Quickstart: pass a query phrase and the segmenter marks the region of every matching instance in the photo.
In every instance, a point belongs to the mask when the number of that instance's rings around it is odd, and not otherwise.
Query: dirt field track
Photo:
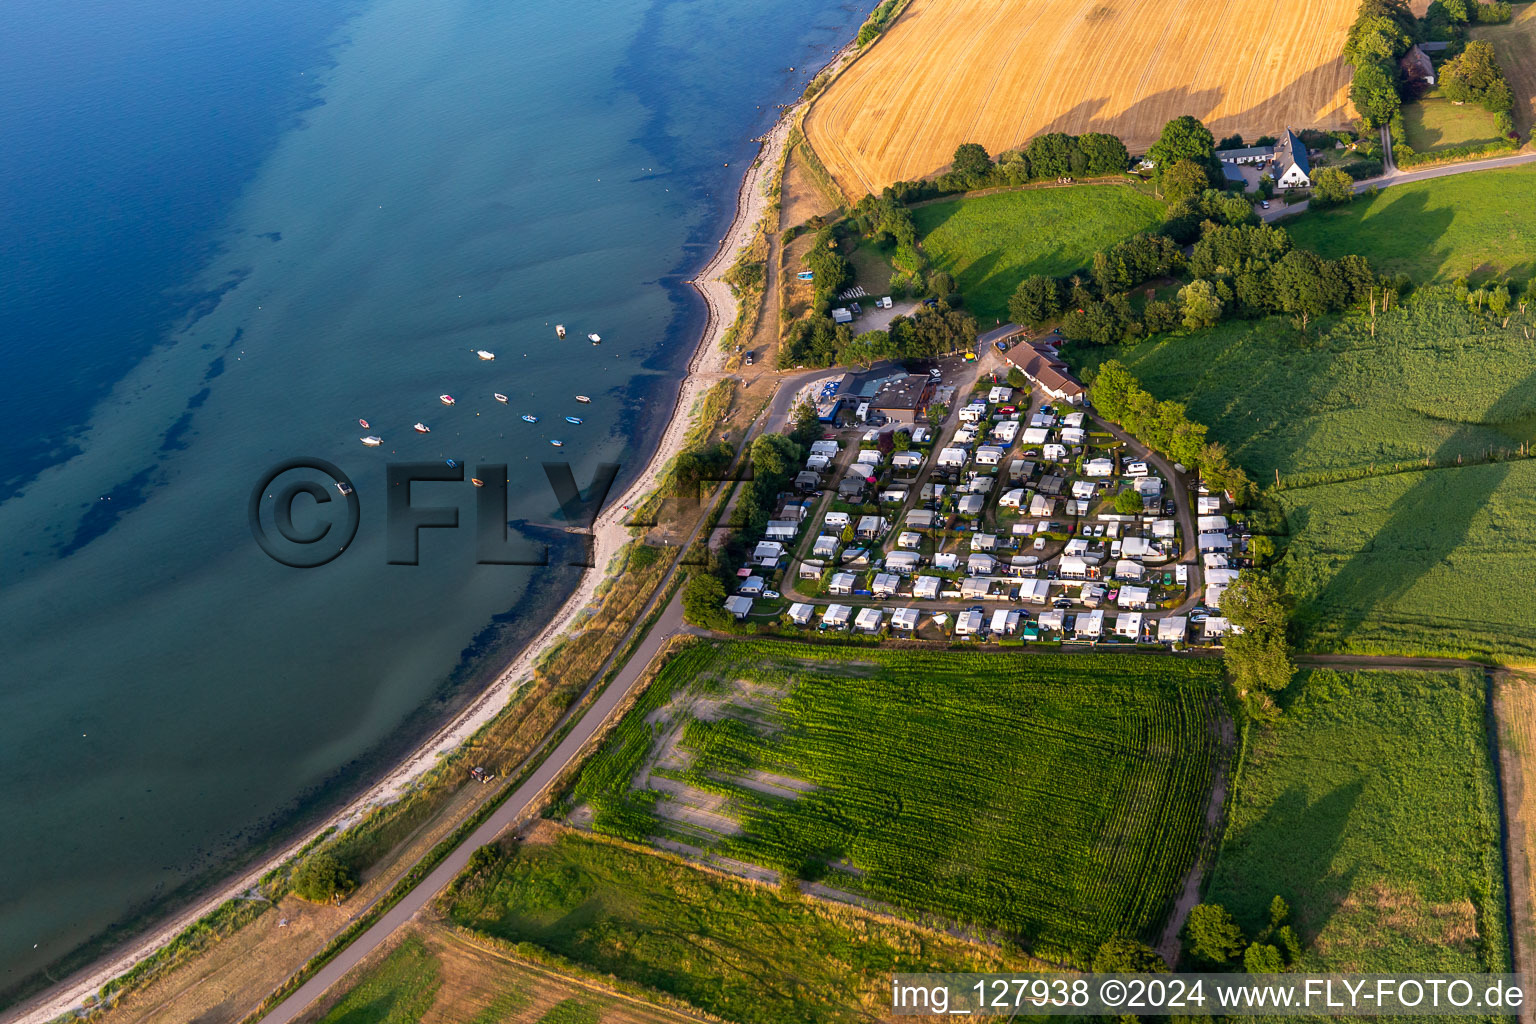
[[[906,14],[815,101],[805,127],[816,153],[849,196],[860,196],[894,181],[919,178],[943,168],[960,142],[979,141],[995,154],[1047,131],[1104,131],[1120,135],[1134,154],[1151,145],[1165,121],[1186,113],[1200,116],[1217,136],[1273,134],[1285,125],[1341,128],[1352,116],[1347,95],[1350,74],[1339,53],[1357,5],[1354,0],[914,0]]]

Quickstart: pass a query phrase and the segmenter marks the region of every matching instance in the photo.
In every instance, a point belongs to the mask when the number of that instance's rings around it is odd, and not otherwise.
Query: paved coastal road
[[[682,631],[683,621],[679,595],[675,595],[629,661],[538,769],[477,830],[395,906],[320,971],[262,1019],[262,1024],[285,1024],[291,1022],[448,885],[463,869],[474,851],[492,840],[529,808],[636,686],[666,639]]]

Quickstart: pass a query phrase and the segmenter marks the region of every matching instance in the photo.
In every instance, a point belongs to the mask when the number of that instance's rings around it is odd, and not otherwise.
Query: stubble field
[[[1121,136],[1133,153],[1146,150],[1167,120],[1188,113],[1201,118],[1217,136],[1273,134],[1285,125],[1342,128],[1351,116],[1348,69],[1339,55],[1357,4],[1344,0],[916,0],[895,25],[818,98],[806,120],[807,138],[844,191],[855,198],[897,180],[917,179],[946,165],[960,142],[979,141],[993,153],[1018,146],[1041,132],[1108,132]]]

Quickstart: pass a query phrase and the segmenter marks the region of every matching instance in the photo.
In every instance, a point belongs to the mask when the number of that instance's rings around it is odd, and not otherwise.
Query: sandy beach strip
[[[707,321],[681,384],[668,424],[643,470],[600,513],[592,525],[594,559],[557,613],[480,695],[383,778],[321,824],[195,904],[174,915],[132,946],[65,980],[59,986],[12,1009],[2,1019],[9,1024],[43,1024],[80,1007],[109,981],[123,974],[174,939],[176,935],[225,902],[250,891],[262,876],[279,866],[328,829],[344,830],[375,808],[398,799],[447,754],[460,746],[498,715],[531,677],[534,665],[586,616],[615,556],[630,539],[625,506],[634,507],[656,484],[663,470],[680,451],[691,423],[693,407],[706,390],[723,377],[727,354],[721,350],[721,339],[736,315],[737,300],[723,277],[751,241],[771,202],[764,188],[781,166],[786,142],[804,103],[799,101],[784,108],[778,121],[762,141],[758,156],[747,172],[738,193],[734,219],[710,261],[690,283],[707,304]],[[829,67],[848,58],[851,43],[827,62]]]

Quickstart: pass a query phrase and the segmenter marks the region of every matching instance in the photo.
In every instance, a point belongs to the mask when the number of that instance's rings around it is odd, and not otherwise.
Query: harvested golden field
[[[1217,136],[1274,134],[1284,126],[1338,128],[1350,121],[1349,70],[1339,54],[1357,5],[1354,0],[915,0],[892,28],[830,85],[808,113],[805,130],[816,152],[847,194],[856,197],[895,181],[919,178],[944,168],[961,142],[978,141],[995,154],[1043,133],[1101,131],[1119,135],[1134,154],[1146,150],[1167,120],[1189,113],[1200,117]]]

